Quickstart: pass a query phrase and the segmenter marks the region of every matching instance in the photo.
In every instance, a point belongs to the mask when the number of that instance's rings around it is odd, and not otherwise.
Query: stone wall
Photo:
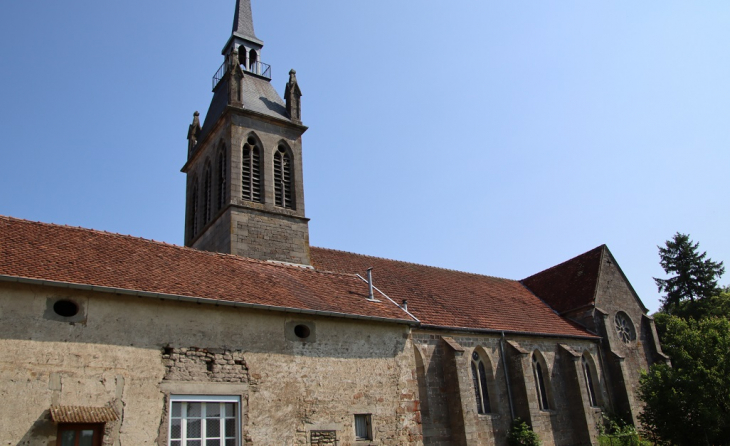
[[[413,349],[407,326],[336,318],[309,317],[275,312],[266,312],[47,287],[1,283],[0,288],[0,315],[5,316],[0,339],[0,397],[9,404],[0,405],[0,444],[44,446],[55,444],[56,429],[48,415],[50,405],[113,407],[121,417],[118,424],[109,426],[105,442],[111,445],[165,445],[167,441],[169,400],[172,395],[228,395],[241,397],[241,436],[245,444],[309,445],[314,431],[335,431],[339,445],[355,445],[354,414],[372,414],[373,438],[371,445],[422,445]],[[70,299],[82,303],[86,315],[82,322],[66,322],[44,317],[50,299]],[[316,327],[316,337],[311,343],[288,335],[292,320],[302,320]]]
[[[306,219],[275,214],[260,212],[248,209],[236,209],[231,216],[232,224],[234,228],[232,253],[236,255],[264,260],[273,260],[306,265],[310,264],[308,223]]]
[[[232,254],[263,260],[271,260],[310,265],[308,222],[305,216],[301,128],[250,115],[249,111],[237,110],[224,114],[215,130],[196,152],[186,172],[188,176],[186,239],[189,245],[202,250]],[[202,214],[204,168],[207,159],[215,164],[218,149],[222,144],[226,146],[228,166],[226,207],[220,212],[214,210],[211,222],[206,223],[198,216],[199,232],[193,236],[190,230],[192,182],[193,177],[198,177],[198,214]],[[242,200],[241,181],[242,146],[249,136],[254,136],[262,145],[262,203]],[[280,143],[290,148],[293,159],[292,179],[293,185],[294,209],[286,209],[276,206],[273,178],[273,156]],[[217,175],[212,180],[217,185]],[[217,196],[213,193],[214,203]]]
[[[441,332],[429,332],[418,329],[413,332],[413,341],[424,364],[416,369],[426,376],[418,376],[421,404],[428,407],[427,413],[422,413],[424,445],[506,445],[506,436],[511,424],[510,401],[506,383],[509,378],[515,413],[531,424],[546,446],[563,445],[595,444],[597,434],[596,425],[600,421],[601,409],[590,405],[587,394],[587,386],[580,367],[580,355],[586,354],[595,359],[596,379],[594,383],[600,405],[607,406],[608,398],[606,385],[599,359],[598,343],[588,340],[515,336],[508,335],[504,346],[507,371],[501,352],[499,336]],[[471,371],[471,357],[475,351],[486,363],[487,385],[492,411],[487,414],[478,414]],[[548,410],[541,410],[538,403],[531,359],[534,351],[539,352],[546,367],[545,376],[550,406]]]
[[[639,378],[642,370],[647,370],[654,361],[664,360],[654,328],[653,321],[646,315],[642,304],[610,252],[605,249],[596,294],[596,309],[594,319],[597,332],[604,337],[603,359],[609,372],[609,379],[616,411],[638,426],[638,415],[642,405],[638,397]],[[635,338],[625,343],[620,337],[616,328],[616,317],[620,312],[630,319]]]

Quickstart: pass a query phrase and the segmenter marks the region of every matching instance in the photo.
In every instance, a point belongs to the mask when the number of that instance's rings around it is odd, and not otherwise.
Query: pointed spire
[[[201,127],[199,117],[199,112],[195,110],[193,122],[189,127],[187,138],[188,140],[188,156],[191,155],[197,143],[201,131]]]
[[[260,40],[255,36],[252,15],[251,0],[236,0],[236,9],[234,17],[232,32],[231,36],[224,47],[222,53],[225,56],[231,53],[234,48],[237,48],[241,45],[245,46],[249,51],[252,49],[259,52],[263,46],[264,42]]]
[[[251,4],[251,0],[237,0],[232,32],[240,37],[249,38],[253,38],[257,40],[254,31]]]
[[[301,102],[300,98],[302,94],[297,81],[296,72],[293,68],[289,73],[289,80],[286,85],[285,90],[285,99],[287,112],[289,113],[290,118],[293,122],[301,124]]]

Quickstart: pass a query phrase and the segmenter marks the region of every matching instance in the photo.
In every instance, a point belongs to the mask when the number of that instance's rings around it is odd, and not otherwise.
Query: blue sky
[[[728,168],[730,164],[730,2],[616,1],[334,1],[252,0],[256,33],[265,43],[262,60],[272,65],[273,84],[281,94],[290,68],[295,68],[303,92],[304,148],[306,211],[313,245],[515,279],[520,279],[606,243],[648,308],[657,310],[659,297],[652,277],[662,275],[656,248],[678,231],[690,234],[714,260],[730,260]],[[130,0],[123,2],[30,0],[5,4],[0,20],[0,124],[3,151],[0,214],[33,220],[88,227],[181,244],[183,239],[185,135],[194,110],[207,111],[212,76],[223,60],[220,52],[230,33],[235,0]]]

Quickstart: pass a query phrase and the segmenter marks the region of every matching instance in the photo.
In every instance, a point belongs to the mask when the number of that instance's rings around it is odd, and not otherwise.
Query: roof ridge
[[[423,267],[462,274],[474,276],[491,278],[493,279],[504,280],[512,282],[521,282],[518,280],[471,272],[464,271],[442,267],[394,259],[377,256],[363,254],[329,248],[311,246],[310,248],[318,249],[335,252],[376,259]]]
[[[547,268],[517,281],[521,283],[533,277],[544,273],[562,266],[567,263],[575,260],[592,252],[603,248],[607,248],[607,244],[602,244],[598,246],[566,260],[556,265]]]
[[[262,260],[230,254],[200,250],[198,249],[128,234],[124,234],[79,226],[38,221],[0,215],[0,220],[50,227],[66,229],[115,237],[139,241],[146,243],[198,254],[208,255],[212,257],[229,258],[242,261],[264,265],[289,269],[306,270],[319,273],[344,276],[356,278],[356,274],[320,270],[292,264]]]

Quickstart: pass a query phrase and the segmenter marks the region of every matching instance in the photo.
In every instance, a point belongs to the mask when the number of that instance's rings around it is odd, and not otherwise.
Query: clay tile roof
[[[113,408],[107,407],[94,407],[72,406],[51,406],[50,411],[52,420],[56,423],[104,423],[118,420],[118,415]]]
[[[368,288],[365,282],[351,274],[329,273],[301,267],[276,264],[229,255],[206,252],[133,237],[87,229],[33,222],[0,216],[0,276],[36,279],[57,282],[88,285],[246,304],[260,305],[272,309],[287,309],[334,313],[351,316],[413,322],[412,318],[387,299],[376,302],[367,302]]]
[[[408,310],[424,324],[433,326],[572,336],[594,336],[571,322],[559,316],[547,305],[517,281],[474,274],[320,248],[311,247],[312,264],[319,270],[364,274],[368,267],[373,267],[373,284],[398,303],[408,299]]]
[[[599,273],[601,260],[605,245],[600,246],[567,261],[522,280],[523,284],[561,314],[579,308],[594,304],[595,294]]]

